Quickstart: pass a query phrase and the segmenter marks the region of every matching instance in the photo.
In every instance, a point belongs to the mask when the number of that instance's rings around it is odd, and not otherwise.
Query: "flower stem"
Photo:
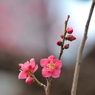
[[[85,44],[87,37],[88,30],[91,18],[93,11],[95,3],[95,0],[93,0],[90,11],[87,22],[86,23],[83,37],[82,41],[79,48],[77,59],[75,69],[73,81],[72,85],[71,94],[72,95],[76,95],[76,93],[78,81],[79,74],[80,68],[82,57],[82,55]]]
[[[46,85],[45,85],[38,80],[35,76],[34,74],[30,73],[29,73],[35,80],[37,83],[37,84],[41,86],[45,89],[46,89]]]

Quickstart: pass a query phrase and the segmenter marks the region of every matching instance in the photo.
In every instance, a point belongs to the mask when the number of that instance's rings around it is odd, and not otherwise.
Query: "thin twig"
[[[65,40],[66,30],[68,21],[70,17],[69,14],[66,21],[65,20],[64,29],[64,35],[62,40],[62,44],[60,50],[58,58],[60,60],[63,53],[63,48]]]
[[[78,81],[79,74],[80,68],[82,57],[83,52],[85,44],[87,37],[88,30],[91,18],[93,11],[95,3],[95,0],[93,0],[92,5],[91,3],[91,8],[89,14],[88,19],[86,23],[83,37],[82,41],[79,48],[77,59],[75,69],[73,81],[72,85],[71,94],[72,95],[76,95],[76,93]]]
[[[38,85],[42,86],[45,90],[46,89],[46,85],[42,83],[36,78],[34,74],[32,74],[29,72],[30,75],[34,78]]]

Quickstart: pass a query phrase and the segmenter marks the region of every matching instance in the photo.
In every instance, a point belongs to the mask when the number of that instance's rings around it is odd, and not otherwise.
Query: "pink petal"
[[[59,69],[55,69],[53,73],[52,72],[52,77],[55,78],[61,77],[60,76],[60,74],[61,70]]]
[[[34,68],[33,72],[32,70],[33,74],[38,68],[38,65],[37,64]]]
[[[52,55],[48,57],[48,60],[51,62],[55,63],[56,59],[56,58]]]
[[[52,74],[48,72],[46,68],[43,68],[42,71],[42,76],[45,77],[50,77],[51,75]]]
[[[29,84],[30,84],[35,80],[33,78],[29,77],[27,77],[25,82]]]
[[[27,73],[26,73],[23,71],[21,71],[18,76],[18,79],[23,79],[27,78]]]
[[[30,58],[30,63],[32,67],[35,67],[35,59],[33,57],[31,60]]]
[[[21,66],[19,67],[22,67],[24,65],[21,63],[17,65]]]
[[[41,59],[40,61],[40,65],[43,67],[46,67],[48,63],[48,59],[44,58],[46,59]]]
[[[28,70],[30,65],[29,62],[25,62],[21,68],[23,71],[27,71]]]
[[[62,66],[62,61],[61,61],[57,59],[56,60],[55,64],[56,62],[56,68],[59,68],[59,70]]]
[[[49,59],[54,59],[56,58],[52,55],[47,58]]]

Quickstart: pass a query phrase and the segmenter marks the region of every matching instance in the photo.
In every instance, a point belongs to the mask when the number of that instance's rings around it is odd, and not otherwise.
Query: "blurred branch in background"
[[[71,94],[72,95],[76,95],[77,87],[79,75],[80,69],[80,67],[82,63],[82,58],[83,52],[87,38],[88,32],[89,27],[92,16],[95,4],[95,3],[93,0],[92,2],[89,14],[85,27],[84,33],[81,44],[80,45],[77,58],[75,69],[73,81],[72,85]]]

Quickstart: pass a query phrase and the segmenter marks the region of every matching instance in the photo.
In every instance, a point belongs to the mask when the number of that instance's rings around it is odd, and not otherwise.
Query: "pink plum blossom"
[[[56,78],[60,77],[60,74],[62,65],[62,61],[61,61],[57,59],[52,55],[47,58],[41,59],[40,61],[40,65],[43,67],[42,72],[42,76],[45,77],[50,77],[53,76],[51,77]]]
[[[21,68],[21,70],[18,76],[18,79],[26,79],[26,81],[25,82],[29,84],[33,82],[34,80],[29,73],[33,74],[38,68],[38,65],[35,65],[35,61],[33,57],[30,61],[29,63],[28,61],[23,64],[21,62],[19,65]]]

